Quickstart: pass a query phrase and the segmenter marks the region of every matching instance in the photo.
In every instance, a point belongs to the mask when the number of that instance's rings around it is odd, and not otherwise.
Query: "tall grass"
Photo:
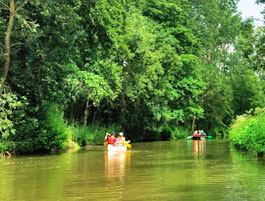
[[[232,125],[230,130],[229,137],[232,143],[236,145],[237,145],[243,149],[246,149],[252,152],[257,154],[262,155],[265,153],[265,108],[261,109],[257,108],[254,112],[252,111],[247,114],[242,115],[237,117],[237,118]]]
[[[72,140],[77,143],[79,144],[77,145],[84,146],[90,144],[98,145],[103,144],[106,132],[119,131],[120,131],[120,128],[118,126],[112,125],[105,127],[98,124],[94,124],[94,125],[85,126],[83,125],[81,126],[77,125],[73,125],[71,126],[72,134]]]

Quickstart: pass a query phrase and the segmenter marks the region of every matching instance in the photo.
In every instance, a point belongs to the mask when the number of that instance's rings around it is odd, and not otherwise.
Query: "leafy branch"
[[[15,13],[17,13],[20,9],[24,7],[24,6],[27,2],[29,0],[25,0],[16,10],[15,8]]]
[[[10,10],[8,9],[10,9],[9,6],[1,1],[0,0],[0,4],[1,4],[6,7],[6,9]]]

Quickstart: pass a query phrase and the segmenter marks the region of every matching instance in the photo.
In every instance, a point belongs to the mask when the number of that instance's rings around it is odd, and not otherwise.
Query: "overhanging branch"
[[[24,44],[19,42],[17,43],[13,43],[10,47],[17,45],[22,45]]]
[[[27,2],[29,0],[25,0],[15,11],[15,13],[19,11]]]
[[[8,10],[10,9],[9,6],[1,1],[0,0],[0,4],[4,5]]]

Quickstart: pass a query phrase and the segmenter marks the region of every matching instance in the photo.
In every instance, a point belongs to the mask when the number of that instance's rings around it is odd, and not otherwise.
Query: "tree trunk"
[[[13,26],[14,22],[14,17],[15,9],[14,0],[10,0],[10,16],[7,30],[5,38],[5,46],[4,61],[4,65],[1,73],[0,88],[0,94],[2,94],[4,88],[4,84],[9,70],[10,60],[10,40]]]
[[[84,116],[84,124],[86,127],[87,123],[87,119],[88,115],[89,103],[90,95],[88,92],[88,97],[87,98],[85,111]]]
[[[191,135],[194,131],[194,129],[195,119],[197,118],[193,117],[192,126],[191,131]]]

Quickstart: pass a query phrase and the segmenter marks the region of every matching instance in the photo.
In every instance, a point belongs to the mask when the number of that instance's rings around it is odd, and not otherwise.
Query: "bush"
[[[15,128],[14,130],[12,118],[14,116],[14,112],[23,106],[22,102],[21,101],[15,93],[9,92],[5,92],[7,93],[0,94],[0,138],[3,139],[7,139],[9,135],[11,135],[15,133]]]
[[[63,117],[63,113],[59,110],[56,104],[52,103],[53,104],[43,105],[39,108],[30,106],[24,108],[24,111],[17,111],[14,123],[16,131],[15,135],[10,135],[8,139],[9,141],[13,141],[15,144],[15,152],[23,154],[28,153],[34,153],[49,152],[53,150],[60,150],[66,148],[69,137],[69,130],[67,129],[67,125],[64,121]]]
[[[265,153],[265,108],[262,109],[258,108],[253,112],[253,111],[248,112],[248,114],[245,114],[237,117],[237,118],[232,125],[229,137],[232,143],[241,147],[241,148],[249,150],[254,153],[261,154]]]
[[[160,140],[169,140],[171,137],[172,130],[169,126],[166,126],[162,127],[162,128],[160,132],[160,135],[162,139]]]
[[[7,151],[7,145],[5,143],[0,141],[0,153],[2,153],[6,151]]]
[[[169,126],[164,126],[159,129],[159,134],[161,135],[159,135],[161,139],[159,140],[174,140],[178,138],[185,138],[190,135],[190,130],[188,128],[180,127],[182,126],[172,128]]]
[[[220,127],[215,127],[209,130],[208,129],[207,135],[212,136],[219,138],[227,138],[228,133],[229,131],[229,127],[219,126]]]
[[[15,148],[15,144],[14,142],[6,141],[0,141],[0,158],[2,158],[6,155],[10,155],[10,153],[14,152]]]
[[[42,145],[44,150],[48,150],[49,151],[53,149],[58,150],[62,150],[60,149],[66,148],[68,139],[68,132],[67,125],[64,121],[63,114],[58,108],[56,104],[51,104],[44,108],[46,109],[45,115],[45,119],[42,123],[42,130],[41,134],[38,139],[39,141]]]
[[[190,130],[186,128],[180,127],[176,127],[171,133],[171,139],[173,140],[177,138],[185,138],[190,135]]]
[[[81,146],[84,146],[88,144],[102,145],[104,141],[104,139],[106,132],[119,131],[120,131],[120,128],[117,126],[113,125],[106,127],[102,126],[98,124],[96,124],[87,126],[81,125],[83,126],[73,125],[71,126],[72,134],[72,140],[77,143]]]

